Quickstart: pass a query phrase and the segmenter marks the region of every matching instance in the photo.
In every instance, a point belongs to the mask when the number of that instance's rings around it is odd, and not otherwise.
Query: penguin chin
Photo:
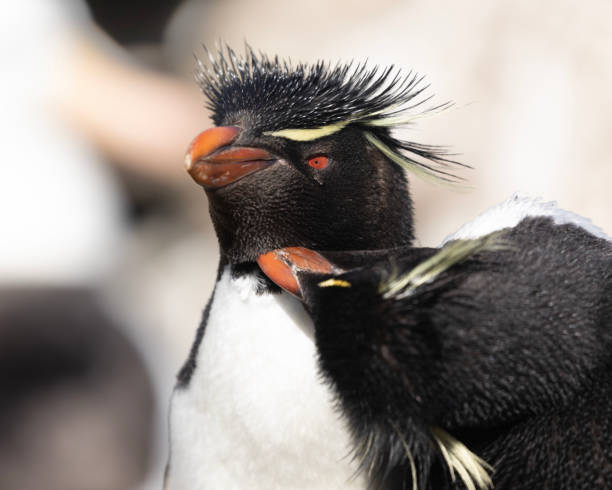
[[[243,264],[258,264],[261,257],[272,253],[277,250],[294,248],[296,240],[283,240],[279,237],[267,236],[261,237],[253,237],[245,247],[245,243],[237,244],[233,244],[226,248],[222,248],[222,254],[225,262],[236,265]],[[304,247],[308,249],[315,249],[319,248],[314,241],[305,240],[301,243],[311,244]]]

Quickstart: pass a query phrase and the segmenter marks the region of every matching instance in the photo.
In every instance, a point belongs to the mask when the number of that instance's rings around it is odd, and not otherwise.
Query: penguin
[[[322,373],[333,387],[351,428],[356,454],[363,472],[388,484],[385,488],[459,489],[576,489],[609,488],[612,483],[612,327],[610,293],[612,285],[612,242],[602,231],[580,217],[540,201],[515,196],[475,219],[448,239],[441,248],[406,248],[354,259],[358,252],[325,253],[292,246],[265,254],[257,260],[267,276],[303,302],[316,327],[314,335]],[[507,218],[513,211],[530,212],[512,226],[494,219],[502,210]]]
[[[214,58],[210,71],[202,63],[196,75],[209,100],[215,126],[195,138],[186,156],[187,171],[205,190],[220,249],[220,263],[215,289],[206,307],[189,357],[180,371],[170,408],[170,454],[166,480],[167,489],[240,488],[267,489],[364,489],[369,484],[351,457],[352,444],[347,423],[337,408],[335,395],[319,373],[312,321],[296,298],[280,289],[262,273],[256,261],[263,252],[294,245],[330,250],[373,250],[411,245],[413,238],[412,205],[404,169],[370,143],[360,124],[346,122],[357,115],[372,122],[371,136],[381,145],[392,145],[388,129],[372,125],[383,120],[383,110],[394,111],[398,103],[409,104],[418,96],[418,76],[395,78],[395,72],[363,66],[286,65],[248,50],[246,58],[239,60],[230,49]],[[444,165],[444,156],[414,143],[415,156]]]
[[[266,261],[279,262],[272,251],[290,248],[325,251],[325,255],[306,253],[308,269],[333,279],[346,270],[362,267],[395,254],[426,260],[435,250],[413,248],[412,206],[406,172],[447,182],[457,182],[453,169],[458,165],[444,149],[396,138],[391,129],[444,109],[446,104],[427,107],[422,76],[360,64],[296,64],[252,52],[249,46],[241,57],[228,47],[209,54],[209,66],[199,61],[195,76],[208,100],[215,126],[196,137],[187,152],[186,166],[193,179],[204,188],[220,249],[220,263],[215,287],[206,307],[189,356],[179,373],[170,408],[170,452],[165,481],[165,489],[317,489],[490,488],[497,468],[483,458],[499,454],[481,454],[477,434],[460,443],[463,427],[449,416],[430,428],[417,412],[407,419],[417,398],[400,407],[414,391],[387,401],[380,393],[360,391],[373,399],[354,399],[360,379],[345,392],[336,378],[344,362],[335,358],[344,347],[321,349],[319,326],[328,323],[309,300],[318,296],[302,295],[298,278],[285,270],[280,277],[267,269]],[[544,203],[517,198],[491,213],[458,231],[455,240],[477,239],[488,226],[515,227],[529,219],[552,221],[553,229],[578,226],[581,234],[609,243],[602,233],[586,221]],[[391,422],[369,418],[370,403],[387,406],[395,417]],[[391,393],[403,391],[405,368],[400,364]],[[304,291],[339,291],[350,288],[308,288]],[[352,331],[356,341],[363,338],[359,327]],[[465,264],[449,266],[449,272]]]

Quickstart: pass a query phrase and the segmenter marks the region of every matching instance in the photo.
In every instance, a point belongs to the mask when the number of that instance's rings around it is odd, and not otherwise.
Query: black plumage
[[[412,72],[405,74],[391,66],[384,68],[353,62],[332,64],[322,61],[311,65],[300,63],[293,65],[290,60],[282,60],[277,57],[271,58],[262,53],[258,55],[246,44],[244,56],[239,56],[228,46],[220,47],[215,54],[205,48],[210,62],[209,67],[199,60],[194,76],[208,100],[207,106],[212,112],[212,119],[216,126],[237,124],[258,136],[288,129],[314,129],[337,124],[358,127],[371,133],[413,165],[418,166],[442,179],[452,181],[457,179],[448,167],[457,163],[444,147],[424,144],[394,138],[387,129],[401,120],[409,123],[414,118],[444,110],[452,105],[447,102],[421,109],[434,96],[423,96],[428,86],[423,83],[424,77]]]
[[[260,259],[275,250],[298,246],[320,251],[330,262],[349,272],[320,275],[298,272],[301,297],[314,322],[319,369],[337,397],[340,413],[349,421],[355,453],[372,489],[485,489],[492,483],[498,489],[567,489],[607,488],[611,477],[610,383],[612,335],[610,329],[611,243],[575,216],[533,201],[512,200],[483,222],[481,233],[466,245],[467,255],[445,256],[458,242],[440,250],[413,247],[412,206],[405,169],[449,179],[451,160],[443,149],[396,139],[390,131],[399,124],[410,123],[420,95],[419,78],[360,66],[294,65],[251,52],[240,58],[227,48],[212,56],[210,69],[200,63],[196,75],[209,102],[217,128],[201,134],[190,147],[187,163],[191,175],[205,187],[221,253],[218,281],[227,270],[234,278],[258,278],[257,295],[279,295],[275,274],[263,275]],[[184,393],[191,389],[215,296],[211,297],[188,360],[181,371],[178,387]],[[210,185],[220,168],[232,176],[226,185]],[[234,163],[255,170],[232,175]],[[443,266],[421,272],[430,259]],[[485,234],[506,227],[501,238]],[[503,211],[516,217],[505,221]],[[325,166],[311,164],[324,158]]]
[[[412,101],[427,88],[421,84],[423,77],[410,73],[405,76],[391,66],[383,70],[376,67],[370,68],[364,63],[339,63],[333,66],[323,61],[310,65],[299,63],[294,66],[289,60],[282,60],[277,57],[271,59],[261,52],[258,56],[247,44],[245,57],[239,56],[228,46],[218,50],[216,56],[208,51],[211,63],[209,68],[199,61],[196,78],[209,101],[208,106],[213,113],[213,123],[221,125],[245,112],[250,112],[253,119],[253,124],[260,132],[294,128],[315,128],[354,118],[379,118],[384,114]]]
[[[414,460],[419,488],[463,488],[461,481],[453,485],[432,429],[443,428],[494,468],[493,481],[495,489],[571,489],[608,488],[612,481],[612,339],[610,294],[612,287],[612,244],[573,225],[556,226],[550,218],[530,218],[502,234],[502,246],[473,254],[406,293],[406,288],[389,296],[381,290],[392,275],[403,275],[438,252],[434,249],[404,249],[400,254],[391,252],[386,259],[332,277],[351,285],[320,287],[330,276],[299,274],[304,300],[315,322],[317,346],[322,370],[335,389],[352,424],[358,456],[375,479],[391,478],[386,488],[402,488],[411,478],[411,456]]]

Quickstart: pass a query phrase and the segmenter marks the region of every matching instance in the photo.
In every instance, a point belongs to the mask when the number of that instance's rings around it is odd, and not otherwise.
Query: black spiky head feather
[[[447,166],[459,163],[454,161],[444,147],[425,145],[394,138],[389,131],[394,127],[411,123],[416,118],[446,109],[452,104],[446,103],[420,110],[421,106],[432,98],[422,96],[428,85],[423,84],[423,77],[413,72],[404,75],[392,66],[384,68],[354,62],[331,64],[321,61],[311,65],[302,63],[295,64],[277,57],[271,58],[262,53],[257,54],[246,44],[244,56],[238,55],[228,46],[218,48],[215,55],[205,47],[210,62],[208,66],[198,59],[195,77],[208,101],[207,107],[212,111],[214,125],[240,124],[257,134],[285,137],[289,139],[308,140],[329,135],[350,125],[363,128],[370,143],[394,162],[413,172],[445,181],[461,180],[448,171]]]

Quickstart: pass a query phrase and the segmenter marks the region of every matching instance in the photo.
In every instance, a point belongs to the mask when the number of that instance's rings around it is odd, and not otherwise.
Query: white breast
[[[345,423],[335,409],[331,392],[318,373],[315,348],[311,337],[312,323],[297,300],[285,293],[259,295],[255,293],[256,280],[248,276],[232,279],[227,268],[217,286],[206,329],[197,357],[197,366],[188,387],[174,392],[171,409],[171,456],[168,486],[169,490],[264,489],[365,489],[366,485],[362,477],[355,477],[356,466],[351,460],[348,434]]]

